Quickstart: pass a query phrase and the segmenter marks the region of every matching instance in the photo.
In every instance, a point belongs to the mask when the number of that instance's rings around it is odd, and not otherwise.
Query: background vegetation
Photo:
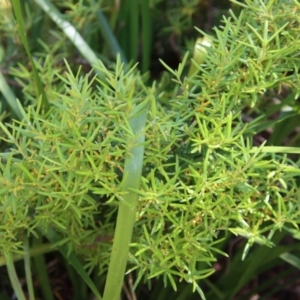
[[[1,264],[0,299],[118,299],[121,291],[121,299],[200,299],[290,299],[299,297],[299,201],[299,69],[300,61],[299,2],[286,0],[276,1],[176,1],[143,0],[119,1],[93,1],[1,0],[0,40],[1,141],[0,260]]]

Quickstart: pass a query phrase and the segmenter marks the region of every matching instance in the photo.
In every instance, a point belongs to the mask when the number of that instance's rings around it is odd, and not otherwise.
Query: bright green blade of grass
[[[12,0],[13,7],[15,14],[18,27],[18,30],[20,38],[25,49],[27,55],[31,63],[33,72],[37,87],[38,94],[42,96],[43,104],[44,108],[47,110],[49,106],[49,102],[43,87],[41,79],[38,72],[33,58],[30,50],[28,41],[24,24],[24,21],[21,8],[20,1],[18,0]]]
[[[106,300],[118,300],[120,296],[121,291],[128,258],[129,246],[136,217],[136,209],[138,202],[139,195],[137,193],[127,190],[130,188],[139,189],[140,185],[143,162],[145,132],[144,132],[146,121],[147,111],[137,112],[129,121],[132,131],[134,135],[135,143],[128,156],[125,162],[123,190],[128,192],[123,196],[124,200],[119,203],[118,215],[117,220],[111,256],[105,288],[103,299]]]
[[[86,42],[80,34],[72,24],[64,19],[62,15],[56,8],[56,7],[46,0],[34,0],[45,12],[55,23],[64,33],[71,41],[85,59],[92,65],[98,65],[98,58],[94,52]],[[105,75],[98,70],[99,79],[103,80]]]
[[[74,45],[86,60],[92,65],[97,65],[98,61],[98,57],[97,56],[73,25],[64,19],[61,13],[47,0],[35,0],[45,12],[57,25],[73,43]],[[126,63],[127,60],[114,35],[105,17],[101,11],[98,11],[97,14],[98,19],[103,36],[110,49],[115,56],[120,55],[122,62]],[[104,79],[104,74],[97,69],[98,74],[100,77],[98,78]]]
[[[7,269],[11,284],[18,300],[26,300],[26,298],[22,290],[17,274],[15,269],[13,260],[12,255],[13,254],[9,253],[7,259],[7,263],[6,265]]]
[[[293,147],[275,146],[263,146],[265,147],[260,147],[260,151],[263,153],[287,153],[296,154],[300,154],[300,147]],[[251,153],[258,151],[259,147],[254,147],[251,149]]]

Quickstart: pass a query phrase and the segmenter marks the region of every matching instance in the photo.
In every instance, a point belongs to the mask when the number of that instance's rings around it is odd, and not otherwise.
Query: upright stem
[[[147,110],[130,119],[129,122],[134,136],[135,142],[125,162],[124,175],[123,190],[127,191],[124,197],[124,201],[120,202],[119,207],[115,232],[107,278],[106,284],[103,297],[103,300],[118,300],[120,296],[125,273],[129,250],[129,245],[131,241],[132,233],[136,217],[136,211],[138,200],[138,194],[128,190],[128,188],[139,189],[140,185],[143,162],[144,146],[145,135],[144,130],[145,129]]]

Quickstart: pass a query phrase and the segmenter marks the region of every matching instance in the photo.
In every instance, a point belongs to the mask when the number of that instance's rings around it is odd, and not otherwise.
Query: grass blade
[[[141,68],[143,74],[144,73],[148,71],[150,67],[151,52],[152,46],[152,38],[151,17],[149,4],[149,0],[144,0],[142,1],[141,2],[141,19],[142,25],[141,23],[142,35],[141,33],[142,39],[142,43],[143,47],[142,54],[142,64]]]
[[[11,108],[13,113],[14,113],[20,121],[22,119],[22,115],[17,104],[16,98],[13,92],[10,88],[5,79],[5,78],[0,70],[0,93],[1,91],[4,97],[5,97],[6,101]]]
[[[100,24],[100,26],[102,33],[103,37],[110,48],[115,57],[119,54],[122,62],[127,64],[127,60],[123,51],[121,48],[108,23],[107,20],[102,12],[102,11],[99,10],[97,13],[98,20]]]
[[[26,300],[26,298],[23,292],[15,269],[13,260],[12,255],[13,254],[9,253],[7,259],[7,263],[6,265],[7,269],[11,284],[18,300]]]
[[[29,45],[26,34],[22,12],[20,2],[19,0],[12,0],[13,8],[15,13],[18,26],[19,35],[26,52],[32,66],[32,68],[37,87],[38,94],[42,96],[43,105],[46,110],[47,110],[49,106],[49,102],[47,98],[46,94],[42,85],[42,82],[37,70],[35,63],[30,50]]]
[[[296,147],[278,146],[264,146],[259,150],[263,153],[283,153],[300,154],[300,147]],[[251,149],[251,153],[255,153],[259,148],[260,147],[254,147]]]
[[[280,258],[285,261],[299,270],[300,270],[300,259],[296,256],[290,253],[285,253],[280,255]]]
[[[41,254],[34,257],[33,256],[33,260],[40,285],[43,297],[43,299],[48,300],[54,300],[54,298],[51,285],[49,279],[48,273],[47,272],[47,268],[45,260],[43,253],[41,253]],[[34,237],[33,240],[33,247],[38,249],[39,248],[44,246],[41,238],[39,239]]]
[[[67,253],[69,252],[67,246],[63,245],[61,246],[57,246],[57,248],[65,258],[74,268],[89,287],[96,297],[97,300],[102,300],[101,296],[98,291],[98,290],[83,267],[81,263],[75,255],[74,253]],[[53,229],[49,228],[47,233],[45,233],[45,237],[54,245],[62,239],[60,237]]]
[[[28,236],[25,236],[24,243],[24,259],[25,271],[27,287],[29,295],[29,300],[35,300],[34,291],[32,279],[31,266],[30,260],[29,245]]]
[[[130,37],[130,60],[134,60],[134,63],[137,62],[138,57],[139,27],[139,0],[132,0],[130,1],[129,10],[129,17]]]
[[[119,203],[119,208],[111,256],[106,283],[103,299],[106,300],[115,300],[119,299],[123,282],[128,257],[129,247],[131,240],[133,228],[136,216],[135,214],[139,195],[132,191],[130,191],[124,195],[124,201]],[[125,164],[124,175],[123,190],[128,192],[128,188],[139,189],[141,177],[143,162],[144,147],[143,143],[145,139],[145,135],[144,130],[146,122],[147,111],[145,111],[141,114],[137,113],[134,117],[129,120],[130,125],[136,139],[135,145],[132,149],[130,154],[127,158]]]
[[[56,7],[46,0],[34,0],[56,24],[73,43],[74,45],[85,59],[92,65],[98,65],[98,58],[95,53],[86,42],[80,34],[73,25],[69,22],[63,19],[62,15],[56,8]],[[101,80],[105,79],[104,78],[104,74],[98,71],[98,75],[99,75]]]

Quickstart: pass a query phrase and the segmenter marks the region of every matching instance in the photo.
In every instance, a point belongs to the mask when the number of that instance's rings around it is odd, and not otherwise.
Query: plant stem
[[[142,170],[144,149],[143,143],[145,138],[144,127],[145,129],[146,117],[147,113],[145,110],[143,113],[130,119],[129,123],[134,134],[136,141],[125,163],[123,189],[129,191],[124,197],[124,201],[120,202],[119,207],[115,232],[111,256],[105,289],[104,291],[103,300],[115,300],[119,299],[122,287],[129,251],[129,245],[131,241],[132,233],[136,217],[136,209],[138,201],[138,194],[127,189],[130,188],[139,189]]]

